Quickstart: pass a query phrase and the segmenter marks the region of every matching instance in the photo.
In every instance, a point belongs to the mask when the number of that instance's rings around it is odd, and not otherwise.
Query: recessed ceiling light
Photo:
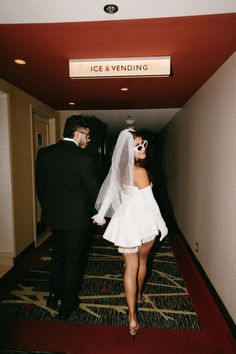
[[[75,105],[77,103],[73,102],[69,102],[69,105]]]
[[[21,59],[17,59],[13,61],[16,62],[14,63],[21,65],[27,64],[25,63],[27,62]]]
[[[128,91],[128,88],[127,87],[123,87],[122,89],[121,87],[121,91],[125,91],[123,92]]]
[[[108,4],[104,6],[104,11],[109,14],[113,14],[117,12],[118,10],[118,6],[113,4]]]
[[[126,122],[125,123],[129,125],[134,123],[136,121],[133,119],[128,119],[124,121]]]

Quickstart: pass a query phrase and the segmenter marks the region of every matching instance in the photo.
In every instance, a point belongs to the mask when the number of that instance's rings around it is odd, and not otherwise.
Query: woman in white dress
[[[137,334],[139,326],[136,311],[136,304],[142,302],[142,289],[146,273],[147,258],[158,234],[161,232],[160,241],[167,235],[168,231],[152,192],[151,184],[146,169],[139,163],[146,158],[147,141],[140,136],[133,130],[125,129],[120,134],[113,152],[111,168],[100,190],[95,206],[98,212],[93,218],[93,222],[99,225],[104,225],[106,221],[104,216],[111,217],[111,221],[107,227],[103,237],[111,242],[118,247],[118,251],[122,254],[125,262],[124,285],[125,293],[128,305],[129,333],[133,336]]]

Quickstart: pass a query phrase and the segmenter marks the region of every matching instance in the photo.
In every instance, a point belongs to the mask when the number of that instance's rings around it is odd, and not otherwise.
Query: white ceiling
[[[145,0],[115,0],[113,1],[97,0],[23,0],[0,0],[0,23],[36,23],[96,21],[134,19],[157,18],[167,17],[190,16],[209,14],[215,14],[236,12],[236,0]],[[120,8],[118,12],[112,15],[105,13],[103,9],[105,5],[110,3],[116,4]]]
[[[115,134],[119,131],[130,126],[135,127],[136,130],[142,130],[145,125],[145,129],[157,132],[163,128],[177,113],[181,108],[171,108],[167,109],[144,109],[116,110],[90,110],[72,111],[74,110],[66,111],[60,111],[63,120],[69,116],[75,114],[94,115],[100,119],[108,125],[108,132],[111,134]],[[134,124],[127,124],[125,120],[134,120]]]
[[[20,0],[0,0],[0,24],[46,23],[67,22],[105,21],[170,17],[191,16],[213,14],[233,13],[236,12],[236,0],[167,0],[163,1],[159,0],[116,0],[113,2],[102,0]],[[110,132],[120,130],[127,126],[125,119],[134,119],[136,129],[142,128],[144,124],[147,129],[153,129],[158,131],[179,111],[180,107],[175,108],[136,110],[111,110],[89,111],[80,111],[85,114],[95,115],[110,126]],[[103,7],[109,3],[115,4],[119,7],[119,11],[115,14],[111,15],[104,12]],[[62,111],[63,116],[68,116],[71,114],[78,113],[78,111]]]

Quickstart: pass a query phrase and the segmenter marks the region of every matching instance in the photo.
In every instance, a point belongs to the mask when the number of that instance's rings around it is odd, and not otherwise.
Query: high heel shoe
[[[137,303],[138,306],[140,306],[144,304],[145,304],[145,297],[144,296],[140,296],[142,297],[138,298]]]
[[[138,332],[139,326],[139,325],[138,323],[135,327],[131,327],[130,325],[129,330],[129,332],[131,336],[136,336]]]

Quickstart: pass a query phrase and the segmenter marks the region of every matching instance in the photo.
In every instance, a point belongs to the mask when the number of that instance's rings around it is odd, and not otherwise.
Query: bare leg
[[[123,253],[123,256],[126,264],[124,276],[124,285],[125,293],[128,305],[128,308],[130,332],[132,335],[131,331],[138,326],[137,318],[135,308],[136,304],[137,282],[137,277],[139,265],[139,262],[138,253]]]
[[[152,241],[146,243],[140,246],[139,247],[139,261],[138,280],[138,284],[137,299],[138,303],[141,303],[142,301],[142,292],[143,284],[145,279],[146,273],[146,269],[147,259],[151,249],[155,241],[156,240],[152,240]]]

